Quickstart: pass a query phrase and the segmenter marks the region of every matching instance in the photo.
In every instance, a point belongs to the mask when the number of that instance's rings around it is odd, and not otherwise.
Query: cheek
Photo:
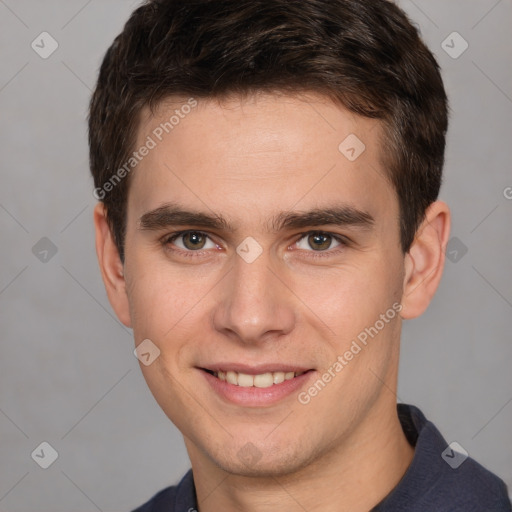
[[[129,298],[133,329],[136,340],[146,338],[158,340],[162,342],[172,336],[174,330],[178,330],[181,325],[187,322],[187,318],[200,298],[204,295],[205,281],[200,279],[195,279],[188,275],[184,277],[183,273],[173,272],[168,265],[162,265],[147,263],[143,267],[142,263],[132,267],[134,278],[129,288]],[[145,267],[150,270],[141,270]]]
[[[401,281],[397,266],[390,261],[385,261],[381,258],[367,258],[359,265],[344,266],[339,269],[327,271],[323,268],[317,279],[310,276],[296,280],[295,285],[299,296],[304,297],[304,304],[317,314],[319,319],[328,326],[330,330],[334,331],[338,346],[348,343],[366,328],[372,325],[396,302],[400,302]]]

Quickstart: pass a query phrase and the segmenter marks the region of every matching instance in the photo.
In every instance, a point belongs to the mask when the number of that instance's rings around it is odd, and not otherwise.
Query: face
[[[383,389],[396,378],[400,324],[399,312],[404,280],[404,256],[400,249],[398,200],[380,162],[381,127],[376,122],[355,115],[321,97],[260,95],[242,99],[198,101],[192,109],[181,108],[188,100],[163,103],[154,116],[145,110],[139,130],[137,148],[147,143],[149,135],[155,144],[137,166],[131,177],[128,207],[124,274],[129,316],[137,345],[148,338],[161,353],[149,366],[141,365],[147,383],[162,409],[184,434],[188,449],[210,463],[236,474],[284,474],[303,468],[354,439],[384,403],[395,403],[395,397]],[[160,128],[177,110],[183,114],[168,134]]]

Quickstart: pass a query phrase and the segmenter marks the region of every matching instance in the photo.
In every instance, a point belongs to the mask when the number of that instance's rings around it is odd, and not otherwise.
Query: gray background
[[[108,304],[96,262],[91,214],[95,202],[88,167],[85,115],[102,56],[137,3],[124,0],[0,0],[0,161],[1,177],[0,200],[1,252],[0,279],[0,511],[128,511],[177,479],[190,467],[180,434],[162,413],[147,388],[133,353],[132,333],[116,321]],[[424,317],[405,324],[398,400],[419,405],[449,441],[457,441],[476,459],[503,478],[512,489],[512,352],[510,319],[512,314],[512,199],[512,141],[512,0],[405,0],[400,3],[417,25],[442,66],[452,111],[442,198],[453,207],[452,240],[442,286]],[[30,454],[45,440],[58,451],[58,459],[45,471],[35,463]],[[30,46],[43,30],[49,32],[60,46],[48,59],[42,59]],[[470,44],[466,52],[454,59],[442,47],[442,42],[455,30]],[[447,39],[452,53],[461,49],[461,39]],[[48,248],[45,236],[57,247],[57,254],[40,252]]]

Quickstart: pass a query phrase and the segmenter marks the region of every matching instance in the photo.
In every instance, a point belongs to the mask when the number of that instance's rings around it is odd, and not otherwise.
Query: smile
[[[239,406],[250,407],[266,407],[276,404],[285,399],[300,392],[317,373],[315,370],[295,367],[287,367],[279,365],[268,365],[257,367],[244,367],[238,364],[220,364],[212,369],[198,368],[209,386],[210,390],[222,400]]]
[[[267,388],[276,385],[280,384],[286,380],[290,380],[303,374],[306,371],[296,372],[285,372],[283,371],[269,372],[253,375],[231,371],[216,371],[206,370],[206,371],[220,380],[236,386],[245,387]]]

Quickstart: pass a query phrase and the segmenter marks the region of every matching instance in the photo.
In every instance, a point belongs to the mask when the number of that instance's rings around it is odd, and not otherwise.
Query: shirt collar
[[[436,483],[442,475],[443,471],[441,464],[445,464],[440,455],[446,447],[445,441],[435,426],[425,418],[423,414],[417,407],[398,403],[397,408],[400,421],[405,435],[410,444],[415,447],[415,453],[412,461],[408,469],[398,484],[385,499],[380,502],[371,512],[383,512],[401,504],[414,501],[418,496],[426,494]],[[175,497],[175,506],[174,510],[186,512],[197,512],[197,498],[194,483],[192,470],[189,470],[178,484]],[[429,471],[424,470],[429,467]]]

